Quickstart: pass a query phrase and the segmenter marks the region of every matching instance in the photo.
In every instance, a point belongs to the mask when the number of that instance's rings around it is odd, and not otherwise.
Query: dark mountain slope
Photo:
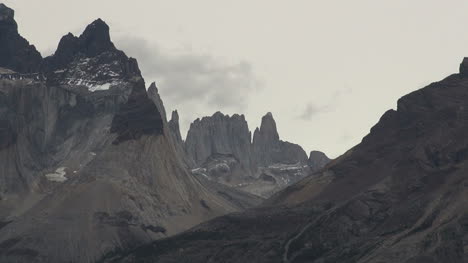
[[[468,136],[468,78],[462,69],[461,74],[455,74],[441,81],[403,97],[398,102],[398,109],[386,112],[361,143],[339,158],[331,162],[314,176],[308,177],[272,197],[266,207],[221,217],[205,223],[175,237],[155,242],[115,258],[116,262],[327,262],[347,262],[374,263],[401,262],[408,263],[441,262],[466,263],[468,256]],[[461,69],[466,68],[468,60],[464,60]]]
[[[14,18],[14,10],[7,7],[2,3],[0,3],[0,68],[7,68],[22,73],[28,73],[37,72],[40,67],[42,58],[40,54],[34,46],[30,45],[28,41],[19,35],[18,30],[18,26]]]

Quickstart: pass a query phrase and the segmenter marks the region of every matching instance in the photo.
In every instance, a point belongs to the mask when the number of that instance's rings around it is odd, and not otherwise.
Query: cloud
[[[328,112],[332,109],[331,104],[330,104],[319,106],[311,102],[309,103],[308,103],[302,113],[298,115],[298,118],[304,120],[310,120],[317,115],[323,113]]]
[[[336,91],[332,93],[330,100],[326,103],[321,105],[319,105],[313,102],[309,102],[305,107],[303,111],[298,115],[298,119],[305,120],[307,121],[320,114],[331,112],[333,110],[334,110],[338,103],[337,102],[339,99],[352,93],[352,89],[348,88],[344,88],[346,89],[336,90]]]
[[[165,99],[175,104],[183,105],[194,104],[202,104],[211,108],[216,111],[228,108],[234,110],[242,110],[247,106],[249,93],[259,86],[259,82],[253,73],[251,65],[244,61],[232,64],[225,63],[219,59],[209,55],[193,53],[175,53],[163,50],[156,43],[151,43],[143,38],[128,37],[117,37],[115,41],[118,48],[124,51],[130,56],[137,58],[144,77],[148,80],[155,80],[157,85]]]

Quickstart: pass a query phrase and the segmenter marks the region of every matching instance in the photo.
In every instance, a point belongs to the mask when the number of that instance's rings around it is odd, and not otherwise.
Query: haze
[[[118,48],[137,58],[148,86],[151,81],[156,81],[167,110],[178,109],[181,118],[182,134],[185,135],[190,122],[196,118],[212,114],[216,111],[245,114],[251,130],[260,124],[260,117],[271,110],[276,120],[281,138],[299,144],[307,151],[319,149],[334,158],[359,142],[385,111],[395,107],[399,97],[457,71],[462,58],[468,54],[467,12],[468,2],[459,0],[445,1],[414,0],[380,1],[218,1],[152,1],[89,0],[75,1],[53,0],[7,0],[3,2],[15,10],[20,33],[40,50],[43,56],[53,53],[61,37],[73,28],[73,34],[80,34],[87,24],[99,17],[109,23],[112,39]]]

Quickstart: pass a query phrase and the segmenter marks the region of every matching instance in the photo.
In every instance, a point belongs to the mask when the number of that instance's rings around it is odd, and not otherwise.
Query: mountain
[[[167,122],[163,103],[154,84],[147,90],[136,60],[128,57],[111,42],[108,24],[99,19],[89,24],[80,36],[68,34],[61,39],[56,52],[52,56],[44,58],[18,34],[13,10],[0,3],[0,113],[0,262],[93,262],[107,253],[131,248],[164,237],[172,235],[213,217],[247,208],[259,204],[262,199],[192,175],[179,151],[175,138]]]
[[[260,128],[255,129],[253,140],[244,115],[235,114],[230,116],[217,111],[214,115],[195,120],[190,126],[185,144],[185,151],[188,159],[192,160],[193,174],[248,192],[265,197],[269,196],[288,185],[301,179],[312,172],[324,166],[329,160],[322,152],[321,160],[315,161],[315,153],[312,157],[314,161],[309,162],[305,151],[298,145],[280,140],[275,121],[271,113],[267,113],[262,119]]]
[[[311,151],[309,155],[308,163],[311,168],[313,171],[317,171],[321,169],[327,165],[331,160],[331,159],[326,156],[323,152],[319,151]]]
[[[307,156],[303,149],[298,145],[282,141],[279,139],[279,135],[277,131],[276,123],[271,113],[268,113],[262,117],[261,126],[254,131],[253,140],[252,144],[255,161],[259,166],[267,166],[271,164],[279,163],[294,164],[299,162],[303,163],[307,161]]]
[[[0,67],[10,69],[22,73],[26,73],[37,72],[40,67],[42,58],[40,54],[34,46],[30,45],[28,41],[19,35],[17,23],[14,19],[14,11],[6,6],[2,3],[0,3]]]
[[[459,72],[403,97],[398,102],[397,110],[388,110],[361,143],[330,163],[315,175],[307,177],[273,196],[263,207],[214,219],[176,236],[153,243],[115,257],[113,262],[325,262],[388,263],[392,262],[415,263],[441,262],[466,263],[468,256],[468,215],[467,211],[468,189],[468,103],[468,58],[464,58]]]
[[[194,161],[195,165],[199,166],[206,162],[208,158],[215,154],[220,154],[222,155],[231,154],[236,157],[243,170],[250,170],[251,166],[250,147],[251,135],[246,121],[244,116],[235,114],[232,116],[225,115],[220,112],[217,112],[210,117],[206,117],[196,120],[191,124],[186,137],[185,148],[188,156]]]

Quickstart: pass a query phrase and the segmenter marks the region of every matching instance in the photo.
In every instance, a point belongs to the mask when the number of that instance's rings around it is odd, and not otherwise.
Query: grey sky
[[[177,108],[181,116],[184,135],[190,119],[210,114],[218,110],[231,114],[237,112],[246,114],[251,130],[259,125],[261,116],[269,111],[273,112],[281,138],[300,144],[308,151],[317,149],[335,157],[359,142],[387,109],[394,108],[399,97],[457,71],[462,58],[468,54],[468,34],[465,29],[468,24],[468,1],[456,0],[399,0],[385,1],[369,0],[315,1],[229,0],[168,1],[146,0],[124,1],[116,0],[82,1],[54,0],[5,0],[6,4],[15,9],[20,32],[44,54],[54,51],[61,36],[70,31],[79,34],[89,22],[100,16],[110,25],[112,37],[117,47],[138,58],[147,82],[156,81],[168,111]]]
[[[157,44],[149,42],[143,38],[128,36],[118,37],[114,40],[121,49],[126,51],[128,55],[138,58],[139,65],[145,78],[149,80],[156,80],[158,86],[162,87],[164,91],[165,99],[183,107],[190,107],[192,111],[196,112],[204,107],[214,109],[229,108],[238,111],[243,111],[247,106],[248,97],[252,90],[260,88],[261,84],[255,77],[249,63],[242,61],[235,64],[227,64],[207,54],[197,54],[192,52],[175,54],[168,54],[162,50]]]

